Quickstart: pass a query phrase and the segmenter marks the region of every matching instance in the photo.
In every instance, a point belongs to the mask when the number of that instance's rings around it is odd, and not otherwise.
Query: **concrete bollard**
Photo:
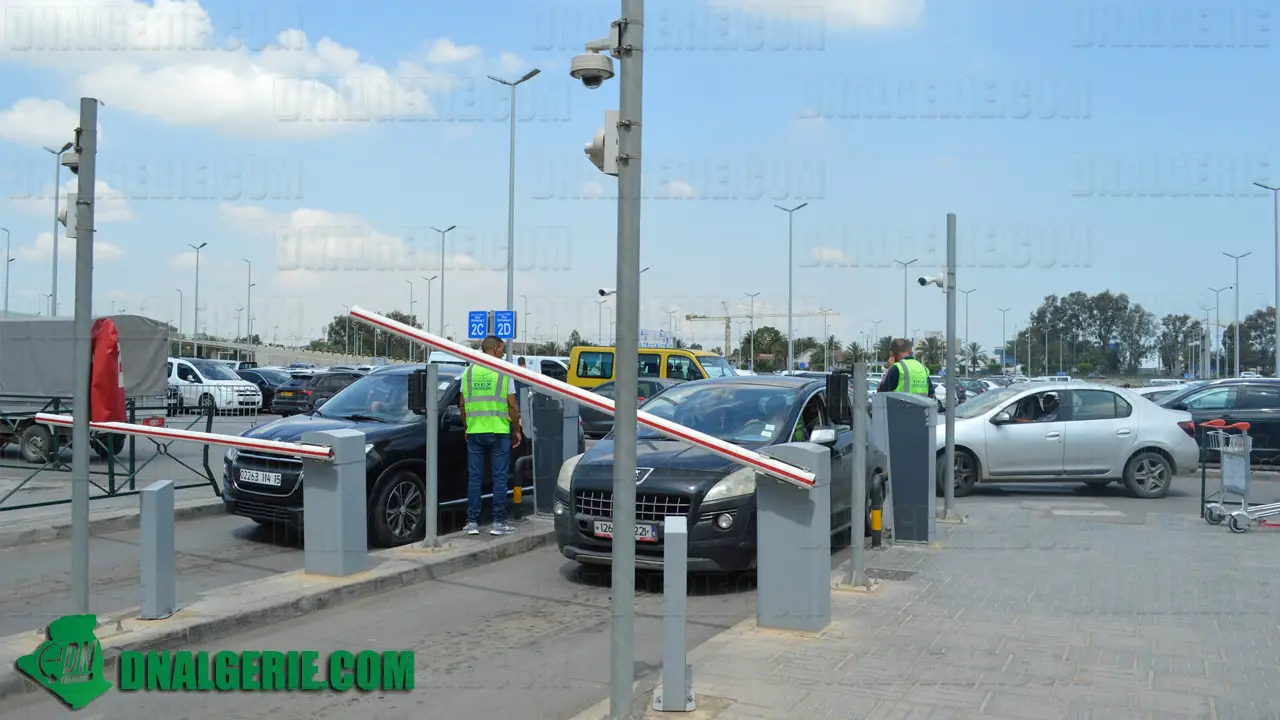
[[[346,429],[304,432],[301,443],[332,447],[335,455],[330,462],[303,458],[305,481],[303,485],[304,519],[304,563],[306,573],[334,577],[346,577],[366,570],[368,565],[367,513],[364,433]]]
[[[811,443],[791,443],[762,449],[761,453],[815,474],[815,486],[806,490],[757,472],[757,625],[762,628],[818,633],[829,625],[831,612],[830,477],[830,449]]]
[[[140,506],[140,519],[141,577],[143,593],[140,620],[158,620],[167,618],[176,612],[176,590],[174,572],[174,483],[168,479],[152,483],[139,492]]]
[[[684,516],[667,516],[663,522],[664,565],[663,661],[662,672],[662,684],[655,689],[653,696],[653,710],[666,712],[690,712],[696,709],[696,701],[693,693],[692,668],[686,661],[687,585],[688,523]]]

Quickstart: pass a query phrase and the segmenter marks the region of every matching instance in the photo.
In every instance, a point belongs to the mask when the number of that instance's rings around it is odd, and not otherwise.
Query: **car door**
[[[1065,449],[1063,475],[1098,477],[1120,474],[1138,436],[1137,419],[1132,406],[1115,392],[1099,389],[1069,391],[1063,404],[1066,408],[1064,445]]]
[[[175,364],[179,390],[183,397],[184,402],[194,404],[198,403],[201,393],[201,387],[202,381],[199,375],[189,363],[179,361]]]
[[[994,416],[986,425],[987,469],[991,478],[1040,478],[1061,476],[1063,469],[1065,448],[1064,437],[1066,424],[1063,420],[1035,421],[1038,404],[1047,391],[1027,395],[1003,409],[1013,418],[1013,422],[995,422]]]
[[[1280,452],[1280,384],[1270,383],[1248,383],[1243,386],[1243,395],[1238,403],[1239,409],[1225,418],[1229,423],[1242,421],[1250,423],[1249,433],[1253,444],[1252,456],[1255,460],[1275,458]]]
[[[579,412],[585,431],[595,433],[607,432],[612,426],[612,418],[609,414],[586,405],[580,405]],[[594,388],[591,392],[611,400],[615,400],[614,391],[615,385],[612,381]]]

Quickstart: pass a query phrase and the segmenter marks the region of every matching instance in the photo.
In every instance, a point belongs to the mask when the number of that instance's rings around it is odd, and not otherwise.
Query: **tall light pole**
[[[195,280],[193,330],[193,355],[198,357],[199,313],[199,283],[200,251],[209,244],[206,242],[198,245],[188,244],[195,250]]]
[[[183,291],[181,288],[177,288],[180,303],[178,317],[178,328],[180,341],[179,346],[179,355],[181,355],[181,342],[184,312],[185,304]]]
[[[1272,192],[1273,196],[1274,220],[1275,275],[1275,297],[1274,306],[1276,310],[1275,333],[1276,346],[1274,362],[1275,377],[1280,378],[1280,187],[1273,187],[1255,182],[1256,186]]]
[[[238,337],[242,328],[241,323],[244,308],[236,308],[235,311],[237,318],[237,327],[236,331]]]
[[[1210,311],[1216,309],[1210,306],[1201,306],[1201,310],[1205,311],[1205,318],[1204,329],[1201,335],[1201,357],[1202,365],[1201,374],[1204,379],[1210,379],[1212,370],[1209,361],[1211,338],[1209,334],[1210,320]]]
[[[1221,378],[1221,367],[1220,369],[1221,358],[1219,354],[1221,350],[1221,346],[1220,337],[1221,333],[1220,316],[1220,293],[1225,290],[1233,290],[1234,286],[1225,286],[1217,289],[1211,288],[1206,288],[1215,294],[1215,324],[1212,342],[1213,342],[1212,349],[1214,361],[1211,371],[1216,372],[1217,376]]]
[[[43,304],[43,310],[47,312],[51,306],[52,293],[40,293],[40,297],[46,301]]]
[[[1007,347],[1007,326],[1006,328],[1007,312],[1012,308],[1006,308],[1002,309],[998,309],[1002,314],[1002,345],[1000,351],[1001,376],[1003,377],[1005,365],[1005,355]]]
[[[419,277],[428,283],[427,291],[426,310],[424,314],[424,330],[430,333],[430,325],[432,284],[438,276],[432,276],[429,278],[424,275]],[[429,351],[426,357],[429,358]]]
[[[881,319],[876,321],[872,321],[873,327],[871,341],[869,345],[869,350],[873,351],[878,349],[878,344],[880,337],[878,333],[878,325],[882,323]]]
[[[0,228],[5,234],[5,283],[5,291],[3,303],[4,314],[7,316],[9,312],[10,282],[10,263],[14,260],[11,256],[11,252],[10,231],[6,228]]]
[[[670,334],[671,347],[675,347],[674,343],[676,338],[674,329],[676,310],[663,310],[669,315],[669,336]]]
[[[909,267],[918,261],[918,258],[907,261],[895,260],[895,262],[902,266],[904,275],[903,317],[904,337],[905,339],[908,329],[908,309]]]
[[[830,347],[829,337],[828,319],[829,313],[833,312],[835,308],[819,309],[823,319],[823,326],[824,330],[823,337],[823,370],[829,372],[831,369],[828,352]]]
[[[1239,255],[1234,255],[1224,252],[1223,254],[1235,261],[1234,306],[1234,336],[1233,340],[1234,360],[1234,376],[1239,377],[1241,372],[1240,359],[1240,326],[1241,322],[1240,309],[1239,261],[1253,253],[1249,252]]]
[[[965,334],[964,338],[966,346],[970,343],[969,330],[969,319],[970,315],[969,308],[969,295],[977,289],[960,290],[965,296]],[[965,376],[970,377],[970,362],[966,361],[965,366]]]
[[[349,359],[350,355],[350,337],[351,325],[350,306],[344,304],[343,307],[347,312],[346,325],[346,329],[344,333],[344,353]]]
[[[447,228],[442,230],[434,227],[431,229],[441,234],[441,265],[439,277],[441,283],[439,317],[440,326],[442,335],[446,326],[444,321],[445,313],[445,281],[446,247],[447,233],[455,229],[457,225],[452,225]]]
[[[409,285],[409,296],[408,317],[411,321],[414,315],[413,310],[416,301],[414,298],[414,288],[412,280],[406,278],[405,282]],[[408,350],[408,361],[412,364],[414,355],[414,343],[411,342],[407,342]]]
[[[528,339],[527,324],[529,316],[527,295],[522,294],[521,297],[524,304],[523,313],[519,328],[523,348],[522,352],[528,354],[527,343]]]
[[[787,327],[787,372],[794,371],[794,332],[793,323],[794,319],[793,310],[794,291],[793,278],[794,263],[793,256],[794,251],[793,234],[794,225],[793,221],[795,212],[807,206],[807,202],[789,209],[779,205],[774,206],[788,214],[788,298]]]
[[[1017,353],[1018,341],[1017,343],[1018,327],[1019,323],[1015,323],[1014,329],[1015,339],[1013,346],[1012,367],[1014,375],[1018,375]]]
[[[604,300],[596,301],[598,308],[598,318],[597,341],[600,346],[604,346],[603,331],[603,312],[604,306],[607,302],[607,299]]]
[[[755,357],[754,348],[754,300],[761,292],[754,293],[745,293],[750,299],[749,319],[750,321],[750,342],[751,356],[749,366],[749,370],[754,371],[754,361]]]
[[[510,88],[510,119],[509,164],[508,233],[507,260],[507,285],[506,310],[514,312],[514,269],[515,259],[514,248],[516,155],[517,87],[540,73],[536,67],[514,82],[504,80],[491,75],[487,77],[492,80]],[[514,342],[506,345],[506,362],[512,362]]]
[[[62,155],[73,148],[73,143],[68,142],[59,150],[55,150],[46,146],[44,149],[55,156],[54,215],[52,242],[52,255],[51,316],[56,316],[57,304],[59,233],[60,225],[60,174]]]
[[[244,338],[247,345],[251,345],[252,329],[252,310],[251,297],[252,289],[255,285],[252,281],[252,265],[251,261],[247,259],[242,259],[247,265],[246,290],[246,321]]]

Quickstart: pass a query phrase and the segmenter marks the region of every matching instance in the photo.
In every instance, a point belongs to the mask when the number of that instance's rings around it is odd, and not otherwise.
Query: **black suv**
[[[399,546],[423,538],[425,530],[425,419],[408,408],[408,381],[411,373],[422,366],[403,365],[385,369],[366,375],[339,393],[312,414],[277,420],[245,431],[243,437],[296,442],[308,431],[346,428],[361,431],[367,436],[366,457],[368,524],[371,543],[383,547]],[[224,458],[224,502],[228,512],[265,524],[280,523],[299,527],[303,524],[302,460],[231,449]],[[441,410],[440,418],[439,502],[465,499],[468,474],[465,434],[457,404],[462,367],[440,365],[439,372]],[[512,453],[509,473],[527,488],[531,481],[532,441],[527,437]],[[585,452],[585,442],[579,429],[579,452]],[[492,493],[491,483],[487,481],[483,492]]]
[[[285,417],[313,412],[323,401],[328,400],[366,374],[355,370],[344,370],[310,373],[296,373],[283,385],[278,387],[270,407],[271,411]]]
[[[1229,378],[1176,388],[1177,392],[1158,400],[1157,404],[1169,409],[1190,412],[1197,426],[1209,420],[1222,420],[1229,424],[1244,422],[1250,423],[1249,434],[1252,440],[1252,460],[1256,463],[1273,463],[1280,458],[1280,380],[1259,378]],[[1209,462],[1220,462],[1217,451],[1206,450],[1205,459]]]

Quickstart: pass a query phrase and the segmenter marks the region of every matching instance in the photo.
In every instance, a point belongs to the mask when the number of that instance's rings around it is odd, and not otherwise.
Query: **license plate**
[[[278,394],[283,397],[291,397],[295,394],[291,391],[283,391]]]
[[[282,477],[281,473],[273,473],[251,470],[241,470],[239,476],[241,482],[246,482],[277,487],[281,487]]]
[[[657,526],[649,524],[637,524],[635,527],[635,540],[643,542],[657,542],[658,538],[657,533]],[[596,537],[613,538],[613,526],[612,522],[602,521],[594,521],[594,533]]]

